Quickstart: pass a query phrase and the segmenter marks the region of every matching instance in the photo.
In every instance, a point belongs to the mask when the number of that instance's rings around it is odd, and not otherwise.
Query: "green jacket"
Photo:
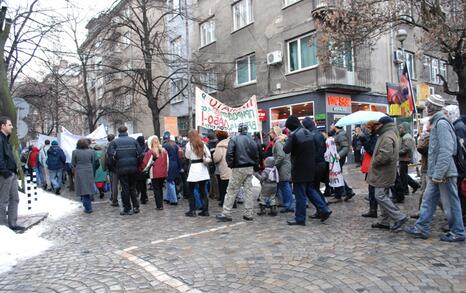
[[[102,164],[100,164],[99,168],[96,170],[95,175],[95,182],[107,182],[107,173],[108,172],[104,171]],[[96,150],[96,159],[97,161],[101,159],[103,155],[103,151],[101,150]]]
[[[397,164],[399,157],[399,151],[400,145],[398,133],[394,122],[390,123],[386,123],[378,132],[379,136],[375,146],[367,179],[368,184],[378,188],[387,188],[392,186],[395,184],[397,168]]]

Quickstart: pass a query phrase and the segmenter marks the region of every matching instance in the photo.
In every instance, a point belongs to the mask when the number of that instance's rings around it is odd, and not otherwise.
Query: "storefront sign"
[[[327,94],[326,99],[327,112],[334,113],[350,113],[352,112],[351,107],[351,98],[346,96],[340,95],[331,94]]]
[[[240,123],[247,124],[249,132],[261,131],[258,115],[256,96],[251,97],[245,104],[237,108],[233,108],[226,105],[209,95],[200,89],[196,87],[196,127],[201,126],[208,129],[217,130],[221,130],[229,132],[236,132]]]
[[[258,109],[258,117],[259,121],[266,121],[267,119],[267,117],[266,110],[262,109]]]

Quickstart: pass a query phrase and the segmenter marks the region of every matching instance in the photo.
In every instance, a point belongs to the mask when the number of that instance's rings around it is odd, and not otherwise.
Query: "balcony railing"
[[[320,89],[350,89],[363,92],[370,90],[371,80],[371,73],[370,69],[362,68],[358,67],[354,67],[352,71],[348,71],[346,68],[342,68],[334,65],[323,65],[318,67],[317,72],[317,84]]]

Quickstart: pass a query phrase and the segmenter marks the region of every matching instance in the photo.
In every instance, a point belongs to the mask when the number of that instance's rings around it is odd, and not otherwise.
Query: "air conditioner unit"
[[[394,55],[393,62],[397,64],[403,63],[404,61],[403,55],[403,51],[401,50],[396,50],[395,52],[394,50]]]
[[[435,94],[435,88],[433,87],[429,87],[429,95],[431,95]]]
[[[272,65],[280,63],[282,63],[282,52],[280,51],[272,51],[274,52],[267,53],[267,65]]]

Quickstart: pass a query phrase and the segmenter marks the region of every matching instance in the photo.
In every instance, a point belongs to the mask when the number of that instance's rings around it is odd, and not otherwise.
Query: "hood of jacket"
[[[390,130],[392,130],[396,132],[398,135],[398,131],[397,130],[394,122],[390,122],[383,125],[377,132],[378,135],[381,135],[386,132]]]
[[[58,145],[52,145],[47,152],[50,156],[50,154],[54,155],[58,155],[60,148]]]
[[[299,128],[302,127],[301,123],[297,117],[292,115],[291,116],[290,115],[286,121],[285,125],[290,131],[294,131]]]
[[[227,148],[228,146],[229,138],[225,138],[227,139],[224,139],[218,142],[216,146],[216,147]]]
[[[302,123],[304,127],[310,131],[318,130],[317,129],[316,125],[313,119],[309,117],[305,117]]]

